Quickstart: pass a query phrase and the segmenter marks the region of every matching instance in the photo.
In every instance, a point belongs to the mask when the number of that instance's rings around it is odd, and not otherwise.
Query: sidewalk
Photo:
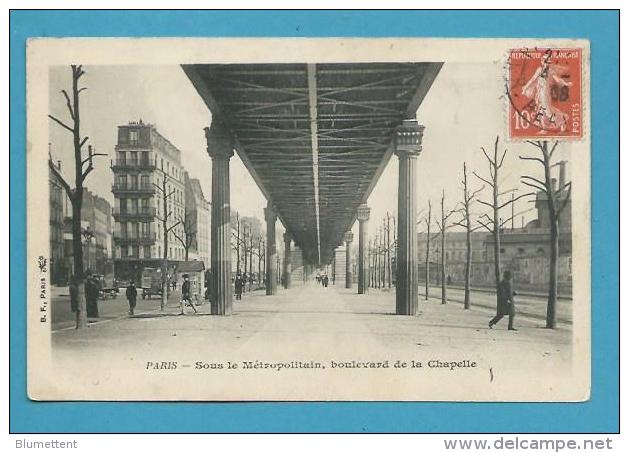
[[[420,313],[417,317],[395,316],[395,291],[373,291],[359,296],[354,289],[305,285],[267,297],[262,290],[244,294],[242,301],[234,301],[234,315],[225,317],[211,316],[209,303],[201,306],[197,315],[188,307],[185,315],[179,315],[179,305],[170,303],[164,312],[154,311],[92,325],[88,329],[58,331],[52,337],[54,363],[59,377],[78,369],[68,380],[58,379],[59,394],[67,395],[77,388],[90,388],[91,399],[256,400],[280,400],[295,395],[309,395],[309,399],[389,399],[395,382],[403,375],[403,392],[411,398],[432,400],[447,399],[471,400],[488,397],[526,400],[528,386],[534,386],[536,397],[550,400],[570,388],[561,385],[572,377],[572,330],[568,327],[554,330],[544,329],[542,321],[519,316],[516,322],[517,332],[507,331],[506,319],[492,330],[486,327],[492,313],[476,307],[466,310],[454,303],[443,305],[437,300],[420,301]],[[391,370],[371,376],[368,371],[331,369],[321,373],[300,373],[295,370],[247,372],[243,374],[227,374],[212,369],[229,362],[245,367],[244,363],[324,363],[354,363],[367,360],[390,361]],[[479,366],[469,371],[436,370],[424,372],[395,370],[392,364],[399,361],[475,362]],[[176,367],[176,371],[154,371],[156,367]],[[346,384],[335,385],[340,372]],[[461,372],[469,377],[461,387]],[[494,382],[500,383],[498,387],[486,387]]]

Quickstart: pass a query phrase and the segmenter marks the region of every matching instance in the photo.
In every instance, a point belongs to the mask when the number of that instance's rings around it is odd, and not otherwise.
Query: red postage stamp
[[[509,103],[509,134],[511,138],[581,138],[583,133],[582,108],[582,51],[578,48],[534,48],[510,49],[509,60],[509,83],[507,92]]]

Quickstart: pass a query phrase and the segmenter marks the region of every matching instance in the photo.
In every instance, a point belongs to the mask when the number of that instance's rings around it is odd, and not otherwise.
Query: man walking
[[[137,298],[137,290],[136,288],[133,280],[131,280],[129,285],[126,290],[126,295],[129,305],[129,315],[133,316]]]
[[[88,271],[88,276],[85,282],[85,289],[87,312],[87,318],[99,318],[98,301],[100,291],[99,284],[90,272]]]
[[[192,302],[191,297],[191,284],[189,280],[189,277],[186,273],[183,277],[184,281],[181,288],[181,314],[184,315],[184,307],[187,303],[192,307],[195,313],[197,313],[197,309]]]
[[[506,270],[503,274],[503,280],[499,283],[498,290],[498,304],[496,316],[489,321],[489,328],[492,329],[494,325],[498,323],[505,315],[509,315],[508,330],[517,331],[513,326],[515,314],[514,297],[517,294],[513,291],[511,281],[512,276],[510,271]]]
[[[71,310],[75,314],[76,326],[75,328],[78,329],[80,322],[80,313],[79,300],[78,302],[79,296],[79,289],[76,282],[76,278],[73,276],[70,277],[69,290]]]
[[[244,282],[240,273],[238,273],[235,278],[235,290],[236,300],[241,300],[242,298],[242,294],[244,283]]]

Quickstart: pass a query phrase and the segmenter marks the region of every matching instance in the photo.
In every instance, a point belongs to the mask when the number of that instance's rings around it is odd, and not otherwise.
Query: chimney
[[[558,163],[559,167],[560,165],[559,184],[559,189],[563,189],[565,185],[566,181],[566,165],[567,161],[563,160]]]

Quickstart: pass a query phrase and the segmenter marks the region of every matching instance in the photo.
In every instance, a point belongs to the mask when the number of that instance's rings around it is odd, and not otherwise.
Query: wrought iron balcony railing
[[[127,209],[113,208],[113,214],[114,218],[124,219],[125,218],[137,218],[141,217],[146,218],[154,217],[156,212],[155,207],[141,207],[136,209]]]
[[[155,187],[151,184],[142,184],[136,185],[116,183],[112,185],[112,191],[114,194],[125,193],[150,194],[155,194]]]

